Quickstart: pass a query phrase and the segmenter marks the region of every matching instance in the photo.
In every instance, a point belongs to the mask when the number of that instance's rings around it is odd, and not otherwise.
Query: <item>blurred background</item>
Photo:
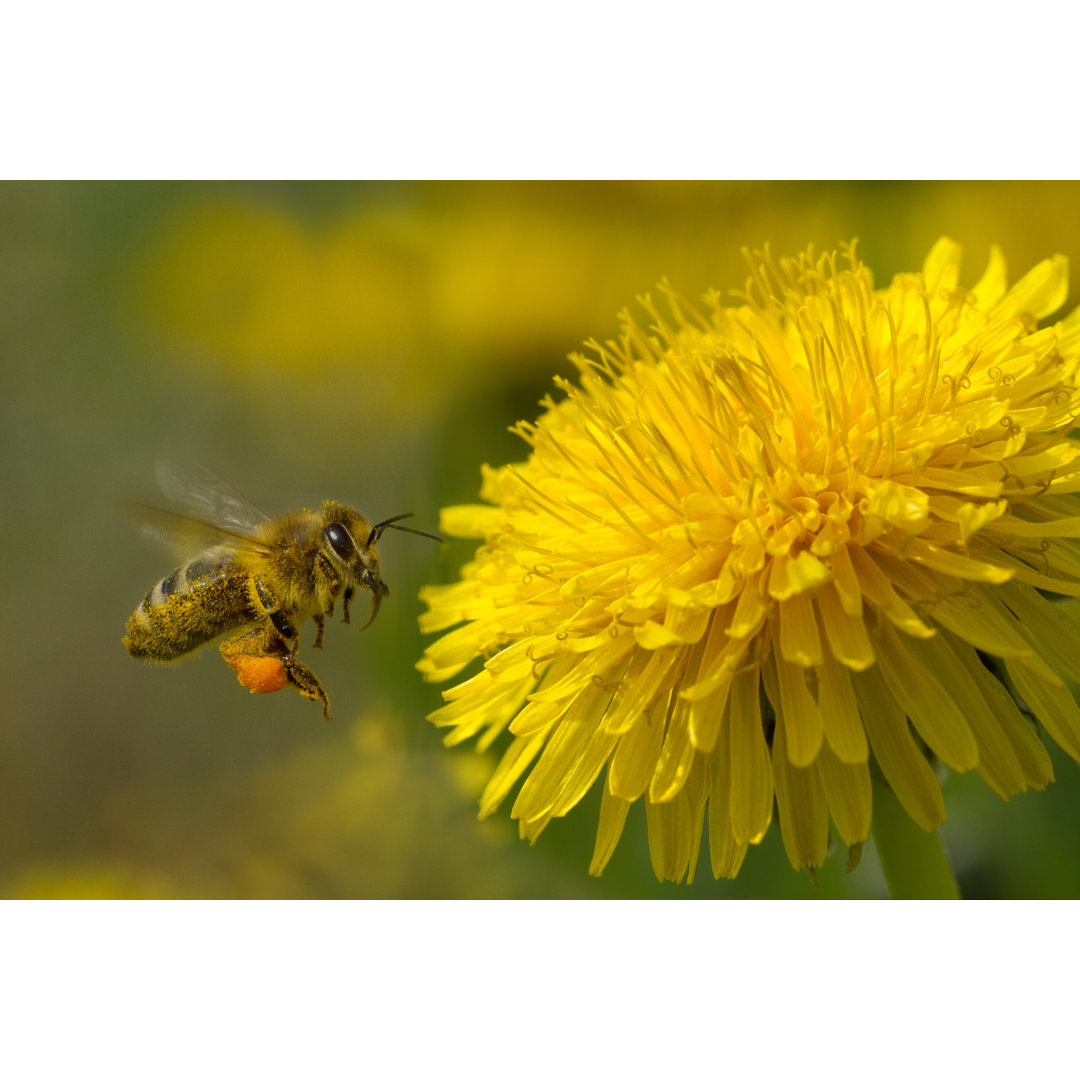
[[[576,183],[572,184],[209,184],[115,183],[0,185],[1,672],[5,687],[0,725],[0,895],[8,897],[598,897],[877,897],[886,891],[871,843],[850,876],[838,851],[812,883],[789,868],[775,827],[734,882],[713,882],[706,853],[693,886],[656,883],[649,862],[642,805],[635,805],[617,852],[600,880],[587,876],[600,800],[596,791],[531,847],[518,839],[508,808],[480,823],[475,803],[498,755],[445,747],[425,716],[439,704],[439,687],[420,682],[419,586],[452,579],[472,547],[389,532],[379,549],[391,596],[365,634],[328,622],[323,653],[302,647],[333,701],[334,723],[293,692],[253,697],[242,690],[213,647],[168,669],[131,662],[120,643],[126,617],[178,560],[146,543],[115,499],[163,504],[153,485],[156,458],[195,459],[273,514],[334,497],[377,519],[412,510],[417,528],[437,529],[439,506],[477,500],[481,466],[522,459],[524,447],[506,428],[539,412],[538,403],[584,339],[615,334],[617,312],[665,277],[687,298],[744,283],[740,247],[768,244],[780,255],[860,237],[859,252],[882,285],[897,271],[917,270],[934,239],[947,234],[965,244],[965,284],[977,281],[992,241],[1003,246],[1012,280],[1055,251],[1080,261],[1080,185],[1061,183]],[[1051,746],[1057,783],[1004,804],[976,776],[947,776],[945,839],[968,897],[1074,897],[1080,895],[1080,767]]]

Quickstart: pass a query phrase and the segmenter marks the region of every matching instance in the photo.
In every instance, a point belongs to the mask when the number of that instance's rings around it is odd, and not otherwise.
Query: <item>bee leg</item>
[[[354,590],[352,586],[348,586],[345,590],[342,597],[343,615],[343,622],[348,625],[350,621],[349,606],[354,594]]]
[[[313,619],[317,629],[317,635],[313,647],[316,648],[322,648],[324,632],[324,616],[320,615],[314,615]],[[328,614],[332,614],[332,610]]]
[[[265,584],[260,578],[254,577],[254,590],[258,601],[264,609],[273,627],[283,640],[291,644],[291,651],[295,652],[299,644],[297,630],[281,606]]]
[[[329,604],[324,613],[332,616],[333,612],[334,601],[342,585],[342,578],[326,556],[319,552],[315,558],[315,568],[318,572],[318,576],[322,578],[325,583]]]
[[[226,663],[235,671],[239,682],[253,693],[270,693],[291,685],[304,696],[323,705],[324,719],[330,721],[329,700],[314,672],[295,658],[288,644],[270,623],[253,631],[225,640],[218,649]]]
[[[323,717],[328,722],[332,719],[329,712],[330,706],[329,700],[317,677],[313,671],[293,656],[288,655],[282,661],[289,683],[300,693],[305,697],[323,705]]]

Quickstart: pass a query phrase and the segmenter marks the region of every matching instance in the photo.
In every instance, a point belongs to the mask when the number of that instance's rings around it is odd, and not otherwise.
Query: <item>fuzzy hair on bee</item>
[[[195,465],[158,464],[158,480],[168,499],[185,508],[183,513],[139,507],[149,532],[195,554],[150,589],[127,622],[123,644],[131,657],[152,662],[173,662],[226,633],[218,649],[241,683],[253,693],[271,693],[289,686],[322,706],[325,719],[330,720],[330,702],[315,673],[297,658],[301,629],[310,617],[316,626],[315,648],[322,648],[326,618],[332,616],[340,600],[344,623],[350,623],[350,603],[359,590],[371,592],[371,611],[360,631],[372,624],[389,589],[382,577],[376,547],[385,529],[395,529],[442,542],[439,536],[397,524],[411,514],[398,515],[372,525],[353,507],[326,499],[317,510],[296,510],[271,518],[222,481]]]

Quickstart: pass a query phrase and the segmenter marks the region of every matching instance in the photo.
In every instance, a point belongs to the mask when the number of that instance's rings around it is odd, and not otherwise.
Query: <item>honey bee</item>
[[[310,616],[317,629],[314,648],[322,648],[325,618],[332,615],[340,597],[344,623],[350,623],[349,604],[359,588],[371,591],[371,614],[360,630],[372,624],[389,589],[382,579],[376,545],[388,527],[442,542],[438,536],[396,524],[411,514],[398,515],[372,525],[352,507],[327,500],[316,511],[298,510],[270,518],[226,484],[198,467],[159,463],[158,478],[165,495],[186,509],[184,514],[139,507],[149,530],[191,550],[197,545],[202,551],[154,585],[128,620],[123,643],[132,658],[170,663],[227,632],[238,631],[221,642],[219,651],[242,685],[254,693],[271,693],[290,685],[305,697],[323,705],[323,718],[330,720],[330,702],[315,673],[297,658],[300,629]]]

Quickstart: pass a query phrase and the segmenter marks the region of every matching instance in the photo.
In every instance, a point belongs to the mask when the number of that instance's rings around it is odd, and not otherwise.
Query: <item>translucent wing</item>
[[[137,503],[122,502],[119,504],[136,518],[143,535],[162,544],[178,556],[187,558],[213,547],[225,547],[265,554],[268,550],[265,544],[251,536],[247,531],[241,532],[219,526],[207,521]]]
[[[156,474],[160,487],[166,496],[184,510],[185,516],[222,530],[231,535],[249,535],[269,517],[228,484],[200,466],[190,463],[180,464],[160,459],[156,464]]]

